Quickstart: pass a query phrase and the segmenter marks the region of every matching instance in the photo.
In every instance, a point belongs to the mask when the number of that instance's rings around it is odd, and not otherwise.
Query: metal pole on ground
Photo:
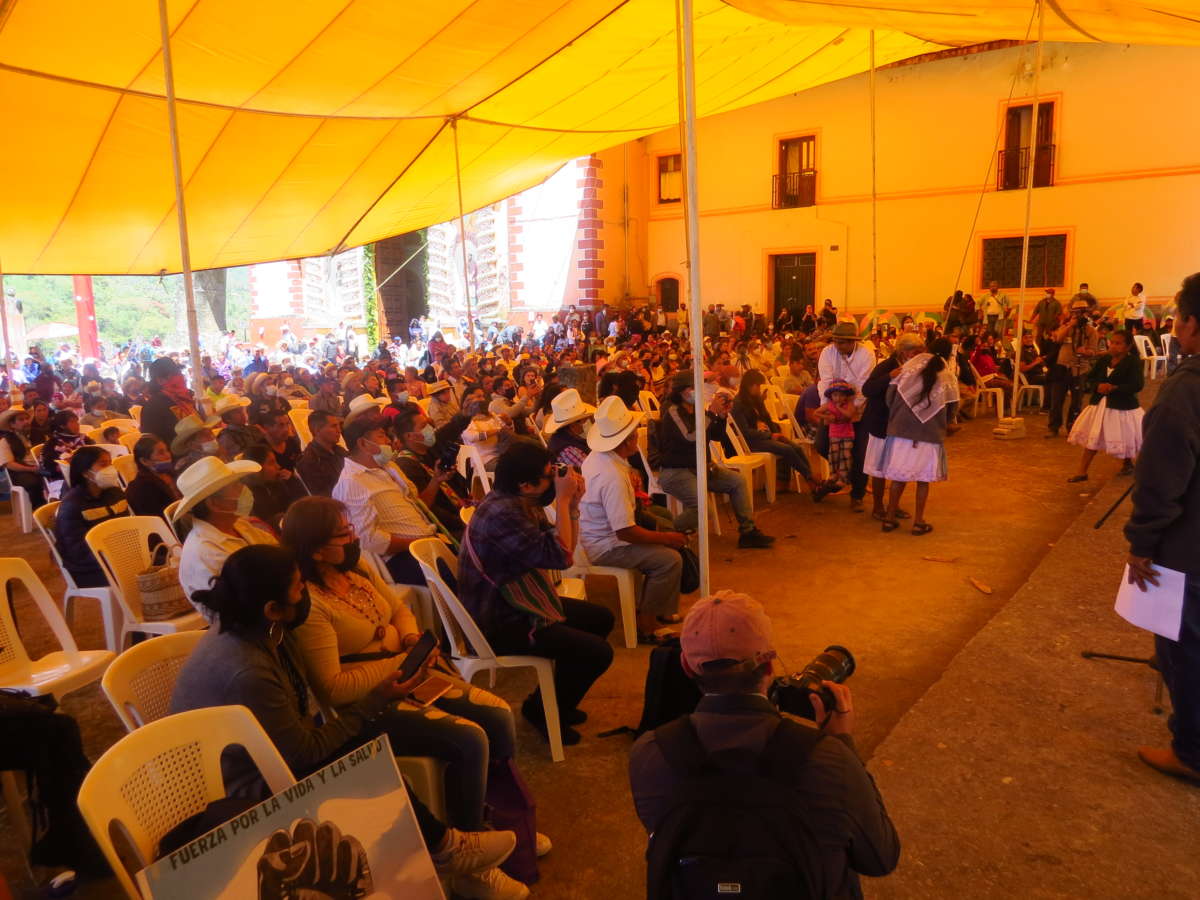
[[[680,120],[683,134],[684,208],[687,245],[688,291],[691,321],[691,336],[695,393],[695,429],[700,579],[701,596],[710,594],[709,534],[708,526],[707,431],[706,409],[702,391],[704,367],[698,220],[697,158],[696,141],[695,60],[692,0],[677,0],[677,52],[678,56]]]
[[[11,347],[9,339],[8,322],[8,301],[3,282],[3,267],[0,263],[0,327],[2,331],[4,350],[3,363],[0,367],[6,376],[11,376],[10,363]]]
[[[204,389],[193,281],[182,175],[173,69],[170,47],[170,31],[166,0],[159,0],[158,4],[166,95],[181,257],[181,268],[184,280],[186,320],[192,369],[192,383],[197,403],[201,402]]]
[[[471,352],[475,351],[475,343],[474,324],[470,294],[463,197],[457,123],[457,118],[452,118],[450,122],[453,135],[458,208],[459,213],[458,217],[462,255],[464,295],[466,306],[466,311],[469,345]]]
[[[1022,246],[1020,283],[1019,287],[1017,319],[1014,343],[1014,383],[1011,414],[1016,417],[1020,382],[1021,344],[1023,338],[1025,298],[1028,269],[1033,192],[1035,177],[1038,140],[1039,94],[1044,45],[1044,0],[1037,0],[1038,34],[1033,82],[1033,101],[1030,128],[1030,146],[1026,174],[1025,214]]]
[[[872,310],[879,310],[878,281],[877,234],[877,157],[876,134],[876,73],[875,50],[875,32],[872,28],[870,32],[869,76],[870,135],[872,222]]]

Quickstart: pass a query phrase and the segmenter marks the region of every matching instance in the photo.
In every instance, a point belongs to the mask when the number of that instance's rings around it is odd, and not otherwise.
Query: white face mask
[[[201,444],[201,450],[206,454],[211,455],[215,455],[219,453],[219,443],[213,439],[209,441],[206,441]]]
[[[684,403],[694,406],[695,400],[695,390],[690,388],[683,391],[681,396]]]
[[[264,389],[264,394],[267,396],[276,396],[278,391],[276,385],[267,385]]]
[[[248,517],[252,510],[254,503],[253,495],[250,488],[243,486],[242,490],[238,498],[236,510],[239,517]]]
[[[430,425],[426,425],[422,430],[421,435],[422,443],[428,448],[434,445],[436,438],[435,429]]]
[[[90,478],[97,487],[103,489],[120,487],[120,481],[116,468],[111,465],[97,470],[93,470],[90,474]]]

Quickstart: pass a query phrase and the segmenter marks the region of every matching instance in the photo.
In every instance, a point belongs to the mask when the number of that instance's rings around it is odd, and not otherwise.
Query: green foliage
[[[369,348],[374,349],[379,341],[378,298],[376,290],[375,255],[375,244],[368,244],[363,249],[363,290],[366,328]]]

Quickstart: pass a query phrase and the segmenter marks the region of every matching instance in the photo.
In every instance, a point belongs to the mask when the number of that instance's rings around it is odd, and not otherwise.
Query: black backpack
[[[636,737],[694,711],[701,697],[701,691],[683,668],[681,647],[678,637],[671,637],[651,650],[645,685],[642,717],[635,731]]]
[[[709,754],[701,744],[688,715],[655,730],[656,742],[667,763],[682,779],[673,796],[671,808],[657,824],[647,849],[647,899],[654,900],[818,900],[832,893],[826,888],[818,841],[806,819],[794,787],[805,760],[824,734],[782,718],[759,756],[742,749]]]

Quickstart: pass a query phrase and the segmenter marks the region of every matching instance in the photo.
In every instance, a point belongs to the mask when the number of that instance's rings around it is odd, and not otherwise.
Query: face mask
[[[695,401],[695,389],[690,388],[683,391],[681,396],[684,403],[690,405],[694,405]]]
[[[264,390],[264,394],[267,396],[272,397],[277,395],[278,391],[277,387],[274,385],[267,385]]]
[[[251,490],[247,487],[243,487],[236,504],[236,512],[239,517],[248,517],[251,513],[254,503],[254,499]]]
[[[343,560],[334,566],[338,571],[345,572],[349,571],[355,568],[361,557],[361,545],[359,540],[356,539],[344,545],[343,546]]]
[[[307,589],[303,589],[299,603],[295,605],[295,616],[286,626],[290,631],[299,628],[307,619],[311,610],[311,598]]]
[[[402,405],[407,403],[409,399],[409,395],[407,391],[400,391],[395,394],[394,397],[395,402]]]
[[[111,488],[120,488],[120,483],[116,468],[112,465],[98,470],[93,470],[90,476],[92,481],[97,487],[102,489]]]
[[[219,453],[219,443],[214,440],[210,441],[205,441],[200,445],[205,454],[211,455],[215,455]]]
[[[151,466],[152,470],[158,473],[170,473],[174,471],[174,465],[172,461],[169,460],[165,461],[157,461],[152,463]]]
[[[394,457],[394,449],[389,445],[382,445],[377,452],[373,455],[373,459],[381,466],[387,465]]]
[[[434,445],[436,438],[436,432],[432,425],[426,425],[420,433],[422,443],[428,448]]]

